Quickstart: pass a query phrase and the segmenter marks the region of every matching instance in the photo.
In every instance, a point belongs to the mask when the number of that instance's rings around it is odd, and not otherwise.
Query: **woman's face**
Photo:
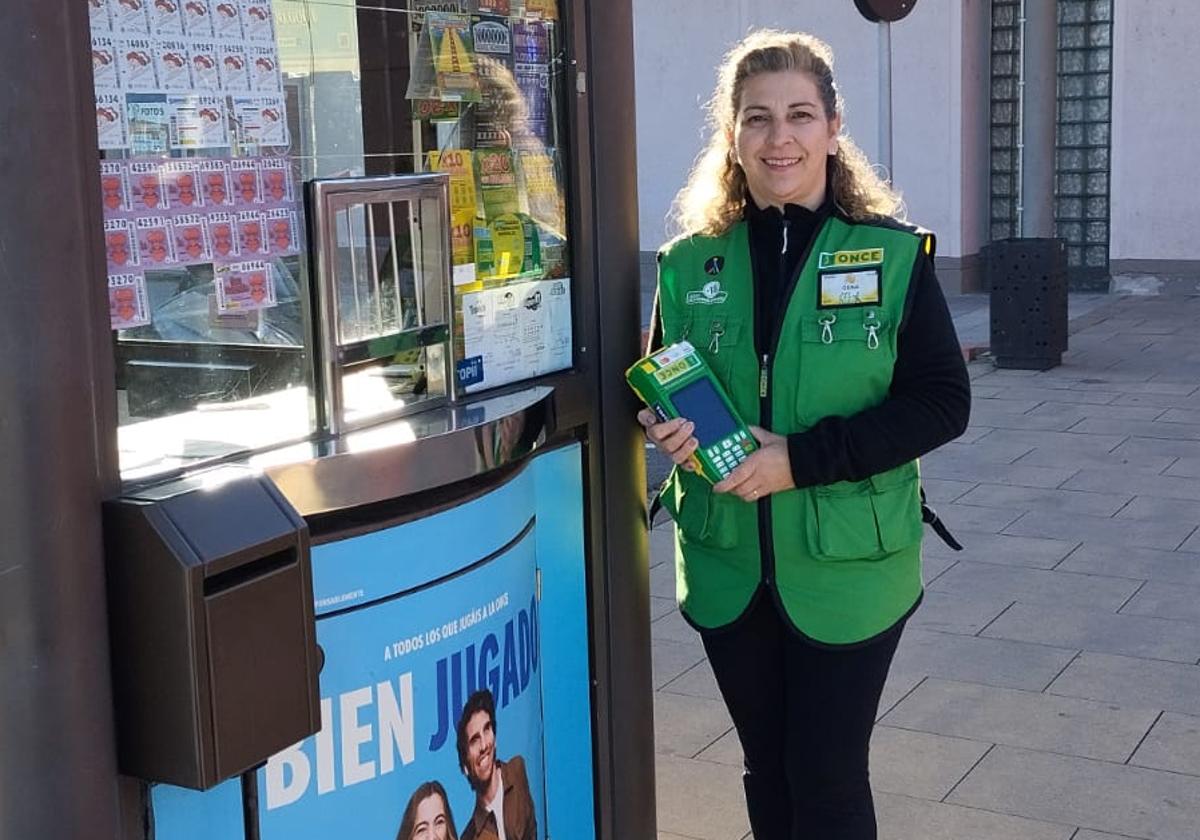
[[[447,840],[452,836],[450,830],[447,818],[445,805],[440,795],[432,794],[419,803],[416,814],[416,821],[411,840]]]
[[[750,195],[759,207],[777,206],[793,202],[815,210],[825,198],[827,156],[836,150],[836,136],[840,127],[840,117],[827,119],[813,77],[800,71],[758,73],[745,80],[735,119],[733,142],[735,158],[744,170]]]

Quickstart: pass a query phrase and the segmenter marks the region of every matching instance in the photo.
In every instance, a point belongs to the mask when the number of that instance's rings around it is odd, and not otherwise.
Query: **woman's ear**
[[[839,137],[841,126],[841,119],[840,114],[835,116],[830,121],[830,136],[827,155],[836,155],[839,148]]]

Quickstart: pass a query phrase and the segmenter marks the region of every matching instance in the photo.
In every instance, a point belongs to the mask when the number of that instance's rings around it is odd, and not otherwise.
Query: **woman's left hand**
[[[753,453],[726,478],[714,485],[714,492],[730,492],[748,502],[753,502],[769,494],[794,488],[786,437],[779,435],[756,426],[749,426],[751,432],[760,445],[760,449]]]

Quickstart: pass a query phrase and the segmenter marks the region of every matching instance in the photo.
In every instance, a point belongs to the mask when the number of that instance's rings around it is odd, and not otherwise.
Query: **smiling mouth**
[[[790,158],[763,158],[762,161],[768,167],[774,169],[783,169],[798,163],[801,158],[795,157]]]

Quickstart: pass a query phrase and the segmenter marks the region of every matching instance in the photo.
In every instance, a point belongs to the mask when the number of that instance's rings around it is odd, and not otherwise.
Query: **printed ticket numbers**
[[[265,201],[275,203],[292,202],[293,196],[290,162],[285,158],[263,158],[259,162],[262,192]]]
[[[109,0],[109,8],[111,15],[112,25],[114,32],[147,36],[150,34],[149,23],[144,0]]]
[[[234,203],[228,162],[220,159],[209,159],[201,162],[201,189],[205,205],[212,206],[230,206]]]
[[[218,50],[215,43],[208,41],[193,41],[189,48],[192,81],[195,89],[199,91],[219,91],[221,87]]]
[[[158,86],[154,57],[153,58],[154,43],[146,37],[120,37],[114,40],[122,86],[125,91],[154,91]]]
[[[121,213],[130,209],[129,187],[127,173],[123,164],[115,161],[102,161],[100,165],[100,171],[102,202],[105,214]]]
[[[138,255],[136,245],[136,240],[132,221],[128,219],[106,219],[103,227],[104,231],[107,262],[110,270],[119,270],[138,265]]]
[[[209,238],[209,250],[215,259],[223,259],[239,256],[235,226],[235,220],[232,213],[209,213],[207,217],[207,227]]]
[[[241,0],[241,18],[245,40],[274,43],[275,39],[274,20],[272,5],[268,0]]]
[[[155,56],[159,86],[162,90],[175,91],[190,91],[192,87],[189,48],[187,43],[179,39],[159,40],[155,45]]]
[[[100,93],[95,96],[98,139],[98,148],[102,150],[120,150],[128,147],[127,130],[123,97],[117,93]]]
[[[240,127],[240,140],[245,145],[285,146],[290,143],[283,97],[274,96],[233,97],[236,124]]]
[[[264,93],[277,93],[283,89],[279,70],[277,53],[273,46],[251,45],[247,50],[250,63],[250,86],[252,91]]]
[[[229,145],[229,130],[224,97],[207,95],[178,95],[168,97],[168,108],[171,114],[171,147],[179,149],[223,148]]]
[[[266,308],[276,305],[276,295],[273,277],[268,263],[260,260],[254,260],[216,266],[216,280],[218,304],[218,311],[223,314]]]
[[[209,237],[206,217],[199,214],[182,214],[174,217],[171,221],[174,248],[178,262],[188,264],[208,262],[212,258],[209,246]]]
[[[295,211],[285,208],[277,208],[265,212],[265,223],[269,249],[273,256],[289,256],[298,252],[297,217]]]
[[[180,8],[180,0],[147,0],[147,8],[150,20],[150,29],[152,33],[161,37],[178,37],[184,34],[183,19]]]
[[[135,212],[160,211],[168,206],[157,162],[141,161],[131,161],[128,165],[129,170],[130,202],[131,207]]]
[[[166,266],[175,262],[168,220],[160,216],[143,216],[135,219],[135,225],[140,263],[144,269]]]
[[[235,204],[240,205],[262,204],[262,194],[259,168],[255,159],[251,158],[230,160],[229,164]]]
[[[238,248],[242,256],[249,256],[268,253],[265,238],[264,214],[258,211],[239,211],[236,215],[236,227]]]
[[[120,86],[119,71],[114,39],[108,35],[97,35],[92,37],[92,54],[94,86],[97,91],[116,91]]]
[[[248,92],[250,88],[250,80],[249,61],[245,44],[239,42],[233,43],[221,43],[218,49],[220,82],[222,89],[227,92]]]
[[[193,209],[203,205],[203,196],[200,186],[200,163],[195,160],[176,160],[166,162],[160,166],[160,176],[166,191],[169,207],[184,210]]]
[[[187,35],[196,38],[213,38],[212,14],[209,0],[183,0],[181,11],[182,11],[184,30]]]
[[[108,288],[111,328],[115,330],[129,329],[150,324],[151,320],[148,304],[145,277],[140,274],[115,274],[108,277]]]
[[[214,0],[211,4],[214,36],[219,40],[228,41],[240,41],[243,37],[241,15],[238,0]]]

